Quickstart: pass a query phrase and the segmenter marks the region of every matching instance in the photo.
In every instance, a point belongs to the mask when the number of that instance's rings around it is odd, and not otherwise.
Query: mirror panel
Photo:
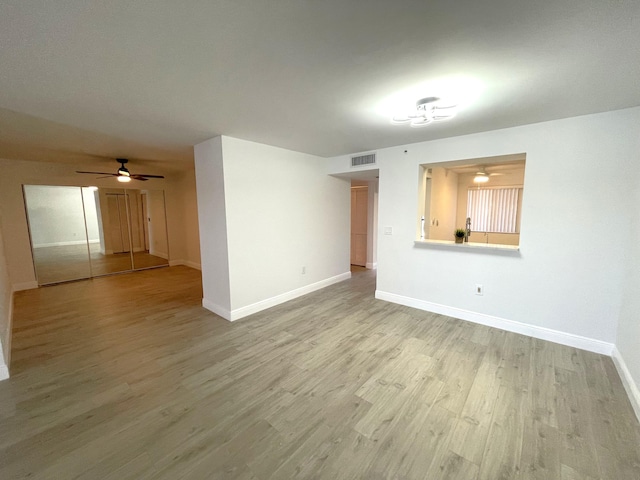
[[[166,220],[164,190],[127,190],[130,199],[132,240],[134,244],[133,251],[134,269],[142,269],[168,265],[169,253]]]
[[[65,187],[25,185],[23,189],[30,233],[34,264],[38,284],[43,285],[92,277],[87,239],[88,232],[90,242],[98,241],[94,221],[91,229],[85,228],[83,201],[83,193],[80,187]]]
[[[23,189],[36,275],[38,284],[42,285],[168,265],[169,253],[164,191],[108,188],[24,185]]]
[[[87,211],[87,223],[88,227],[94,217],[97,230],[98,242],[90,243],[92,272],[94,276],[130,271],[133,269],[132,263],[131,246],[129,238],[130,227],[128,219],[128,208],[126,191],[122,189],[83,187],[84,196],[92,197],[93,202],[85,202],[85,207]]]

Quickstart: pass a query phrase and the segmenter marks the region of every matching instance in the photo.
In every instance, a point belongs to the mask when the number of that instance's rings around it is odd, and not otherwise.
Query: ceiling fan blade
[[[489,176],[498,176],[503,175],[506,173],[501,173],[495,172],[497,173],[490,173]]]
[[[129,177],[135,180],[146,181],[149,179],[142,176],[138,175],[133,174],[135,175],[132,175]]]
[[[147,179],[150,178],[165,178],[164,176],[160,175],[141,174],[140,174],[136,174],[131,176],[146,177]]]
[[[85,174],[105,175],[112,176],[117,176],[117,174],[114,174],[105,172],[101,172],[83,171],[76,171],[76,173]]]

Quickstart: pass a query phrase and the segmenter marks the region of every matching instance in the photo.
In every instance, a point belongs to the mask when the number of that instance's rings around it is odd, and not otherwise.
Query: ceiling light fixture
[[[476,175],[473,180],[474,183],[486,183],[489,181],[489,177],[485,171],[481,170],[476,173]]]
[[[420,99],[416,103],[415,108],[408,112],[394,115],[391,121],[394,124],[410,124],[411,127],[420,127],[425,126],[433,122],[448,120],[457,114],[457,105],[444,101],[439,97],[432,96]]]
[[[132,177],[122,174],[118,176],[117,179],[120,182],[124,182],[122,183],[130,182]]]

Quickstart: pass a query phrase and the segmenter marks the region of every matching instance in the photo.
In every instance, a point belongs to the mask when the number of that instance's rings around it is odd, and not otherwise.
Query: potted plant
[[[455,243],[463,243],[466,234],[465,230],[461,229],[456,229],[454,233],[455,241]]]

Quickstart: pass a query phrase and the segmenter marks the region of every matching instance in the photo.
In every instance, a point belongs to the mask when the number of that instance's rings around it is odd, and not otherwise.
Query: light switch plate
[[[385,226],[384,229],[384,234],[387,235],[392,235],[393,233],[393,227],[389,226]]]

